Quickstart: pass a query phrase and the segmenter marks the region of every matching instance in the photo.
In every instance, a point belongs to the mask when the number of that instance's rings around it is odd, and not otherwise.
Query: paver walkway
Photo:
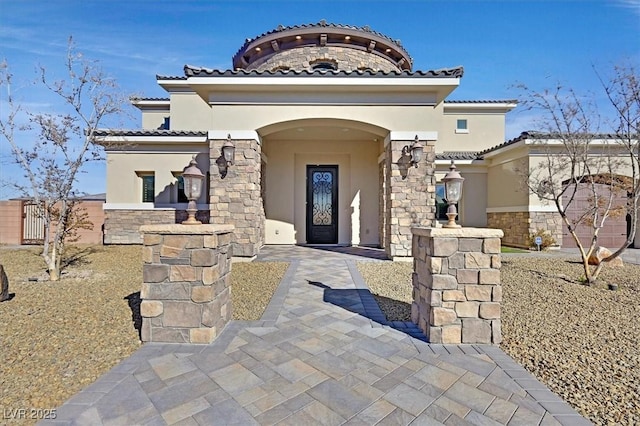
[[[380,257],[379,251],[351,249],[334,251],[300,247],[265,247],[258,260],[287,260],[291,263],[261,321],[251,322],[234,321],[229,324],[219,338],[210,345],[147,344],[58,409],[57,419],[42,424],[94,424],[269,425],[399,425],[590,424],[497,347],[480,345],[431,345],[413,324],[399,323],[387,324],[356,268],[355,261]]]

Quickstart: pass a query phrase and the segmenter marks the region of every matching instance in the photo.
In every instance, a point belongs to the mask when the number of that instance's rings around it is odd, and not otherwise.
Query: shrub
[[[528,245],[532,248],[537,249],[538,246],[535,242],[536,237],[542,237],[542,242],[540,246],[541,250],[545,250],[551,246],[556,245],[556,241],[548,230],[537,229],[535,233],[530,234],[528,240]]]

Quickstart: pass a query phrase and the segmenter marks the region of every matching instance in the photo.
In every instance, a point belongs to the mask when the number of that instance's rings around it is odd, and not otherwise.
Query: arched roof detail
[[[384,67],[385,62],[398,71],[411,71],[413,60],[409,54],[397,39],[393,39],[381,33],[371,30],[368,26],[360,27],[328,23],[323,20],[316,24],[299,25],[286,27],[282,25],[273,30],[247,40],[233,57],[233,68],[246,70],[257,69],[264,63],[280,56],[285,52],[293,50],[307,48],[303,53],[307,58],[307,62],[321,58],[333,59],[337,56],[347,53],[353,53],[354,57],[351,61],[339,61],[342,68],[348,68],[352,70],[370,68],[368,61],[376,68]],[[275,61],[273,66],[286,67],[286,63]],[[305,62],[295,63],[296,68],[304,67]]]

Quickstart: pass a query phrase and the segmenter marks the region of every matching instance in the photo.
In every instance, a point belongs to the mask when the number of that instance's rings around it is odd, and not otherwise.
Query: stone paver
[[[123,362],[57,409],[58,418],[41,424],[110,424],[335,425],[411,424],[416,425],[461,424],[591,424],[494,345],[431,345],[413,323],[387,322],[357,270],[355,260],[379,261],[385,256],[381,250],[352,248],[270,247],[266,246],[256,260],[290,261],[290,266],[261,320],[252,322],[232,321],[211,345],[196,345],[148,343]]]

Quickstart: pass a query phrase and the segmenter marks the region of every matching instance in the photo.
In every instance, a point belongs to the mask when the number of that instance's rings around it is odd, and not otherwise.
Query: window
[[[436,219],[440,221],[448,221],[448,218],[446,214],[448,209],[448,204],[445,198],[446,194],[445,189],[445,183],[436,183]],[[456,208],[458,205],[456,203]],[[458,210],[458,214],[460,213]]]
[[[338,62],[332,59],[316,59],[318,60],[311,61],[310,64],[312,70],[337,70],[338,68]]]
[[[469,132],[467,119],[457,119],[456,124],[456,133],[467,133]]]
[[[184,192],[184,180],[183,176],[177,176],[177,202],[180,203],[188,203],[189,200],[187,198]]]
[[[152,174],[139,174],[142,181],[142,202],[154,202],[155,198],[155,176]]]

